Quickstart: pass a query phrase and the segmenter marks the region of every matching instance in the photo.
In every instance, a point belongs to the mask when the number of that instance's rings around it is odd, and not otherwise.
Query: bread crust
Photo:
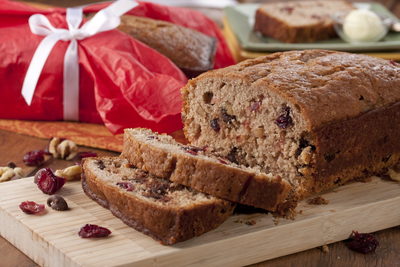
[[[235,208],[236,204],[225,200],[215,198],[215,200],[207,203],[194,204],[189,207],[172,206],[164,205],[157,205],[130,194],[125,190],[106,183],[101,179],[95,173],[90,165],[94,161],[103,158],[84,158],[82,164],[83,171],[81,178],[83,191],[93,200],[103,207],[109,209],[113,215],[119,218],[127,225],[151,237],[164,245],[171,245],[203,234],[217,227],[228,218]]]
[[[196,190],[238,203],[253,206],[271,211],[276,211],[283,206],[289,193],[292,188],[287,181],[278,176],[273,177],[260,173],[253,173],[209,160],[205,157],[193,156],[187,153],[181,152],[172,152],[164,149],[156,145],[152,145],[137,139],[131,131],[140,131],[140,129],[125,129],[123,150],[121,155],[126,158],[135,165],[153,174],[161,175],[166,178],[177,183],[190,187]]]
[[[350,10],[355,8],[351,4],[345,1],[336,1],[338,6],[333,9],[331,5],[325,6],[327,1],[306,1],[302,2],[269,3],[261,5],[257,10],[255,16],[254,30],[271,37],[286,43],[311,43],[320,40],[325,40],[337,36],[337,35],[333,27],[333,22],[330,16],[335,12],[341,10]],[[302,21],[307,21],[307,23],[300,24],[296,24],[296,20],[301,19],[298,17],[291,18],[292,12],[296,13],[299,9]],[[308,10],[311,5],[314,10],[309,12]],[[282,16],[281,12],[286,13]]]
[[[177,25],[164,21],[129,15],[123,15],[121,18],[121,23],[118,27],[119,30],[128,34],[134,38],[142,42],[169,58],[173,62],[185,73],[188,78],[193,78],[206,71],[212,70],[214,65],[217,46],[217,38],[205,35],[195,30]]]

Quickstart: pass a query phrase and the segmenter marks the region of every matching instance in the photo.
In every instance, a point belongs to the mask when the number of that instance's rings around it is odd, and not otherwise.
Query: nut
[[[80,165],[75,165],[73,166],[68,167],[65,169],[61,170],[57,170],[55,171],[55,175],[60,177],[64,177],[68,180],[80,179],[81,173],[82,173],[82,169]]]
[[[62,196],[55,195],[51,195],[47,200],[47,205],[53,209],[53,210],[62,211],[68,210],[68,205],[64,198],[60,197]]]
[[[388,174],[392,180],[394,180],[400,182],[400,173],[398,173],[392,169],[388,169]]]
[[[310,163],[311,159],[311,147],[309,146],[305,148],[304,148],[302,152],[301,153],[298,158],[300,163],[306,165],[308,165]]]
[[[57,151],[57,146],[61,143],[60,138],[56,137],[55,137],[50,141],[49,146],[49,152],[52,154],[54,158],[59,158],[60,156],[58,152]]]
[[[70,140],[63,140],[57,147],[57,151],[62,159],[70,160],[74,158],[77,154],[78,152],[78,148],[74,142]]]
[[[228,101],[225,105],[226,113],[229,115],[233,115],[232,103],[231,105]]]
[[[3,182],[8,181],[14,178],[15,180],[16,178],[17,177],[25,177],[25,175],[21,168],[19,167],[14,168],[6,167],[0,167],[0,182]]]
[[[203,116],[201,117],[205,117],[205,113],[202,107],[200,106],[199,106],[196,111],[198,115]]]
[[[256,128],[252,130],[252,132],[255,137],[262,138],[264,134],[264,128]]]

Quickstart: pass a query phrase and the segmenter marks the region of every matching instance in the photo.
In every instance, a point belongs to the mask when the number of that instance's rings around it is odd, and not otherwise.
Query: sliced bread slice
[[[177,142],[170,136],[163,134],[157,134],[148,129],[138,128],[133,129],[125,129],[123,151],[121,155],[140,168],[152,174],[169,179],[174,182],[190,187],[199,191],[235,202],[256,207],[265,209],[271,211],[280,211],[289,207],[293,207],[293,203],[288,203],[286,200],[288,195],[292,188],[289,183],[279,176],[263,173],[254,168],[248,168],[232,163],[226,159],[207,153],[207,147],[200,148],[183,145]]]
[[[119,218],[126,224],[140,231],[165,245],[171,245],[203,234],[217,227],[229,218],[237,204],[209,195],[205,194],[170,181],[150,174],[136,167],[124,158],[112,157],[99,157],[97,158],[84,158],[82,164],[82,186],[85,193],[100,205],[110,210],[112,214]]]

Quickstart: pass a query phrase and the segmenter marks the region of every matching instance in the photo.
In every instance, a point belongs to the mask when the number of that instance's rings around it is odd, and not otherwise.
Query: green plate
[[[361,43],[353,44],[345,42],[339,38],[335,38],[322,41],[318,41],[314,43],[298,43],[292,44],[284,43],[269,37],[262,36],[254,31],[253,28],[255,13],[260,4],[238,4],[240,5],[229,6],[224,9],[227,20],[237,38],[242,49],[253,51],[262,51],[269,52],[310,49],[319,49],[354,52],[371,51],[400,50],[400,33],[390,32],[379,42]],[[370,9],[370,10],[386,14],[391,17],[394,21],[399,21],[397,17],[395,16],[381,4],[377,3],[353,3],[356,8]]]

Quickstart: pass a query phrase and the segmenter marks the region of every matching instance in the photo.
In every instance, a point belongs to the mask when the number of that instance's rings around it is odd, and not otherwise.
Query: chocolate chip
[[[68,210],[68,205],[66,201],[61,196],[55,195],[51,195],[47,200],[47,205],[53,209],[53,210],[62,211]]]
[[[10,163],[9,161],[7,167],[8,165],[8,167],[13,169],[17,167],[16,164],[10,161]]]
[[[100,170],[104,170],[105,169],[105,165],[104,165],[102,160],[98,160],[96,163],[98,166]]]

